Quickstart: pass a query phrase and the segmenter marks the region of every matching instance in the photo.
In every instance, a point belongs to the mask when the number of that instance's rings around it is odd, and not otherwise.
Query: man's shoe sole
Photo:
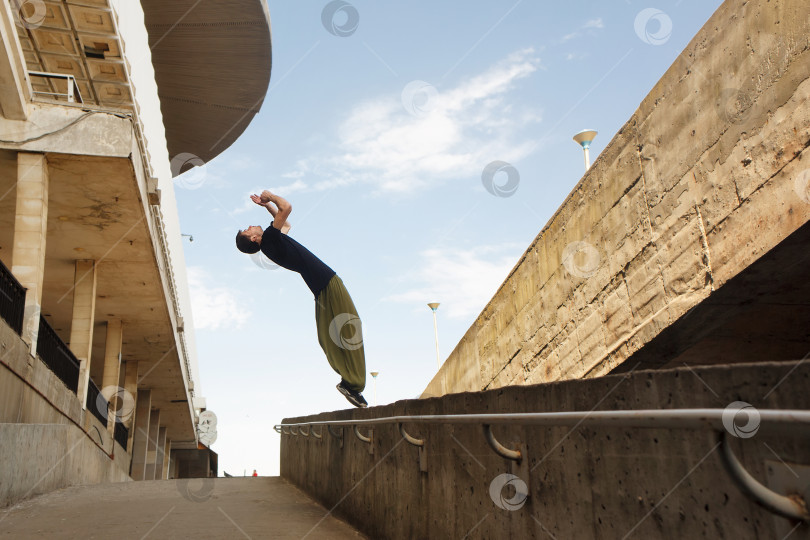
[[[340,383],[336,387],[339,392],[354,406],[360,408],[366,408],[368,405],[361,402],[352,394],[350,390],[344,387]]]

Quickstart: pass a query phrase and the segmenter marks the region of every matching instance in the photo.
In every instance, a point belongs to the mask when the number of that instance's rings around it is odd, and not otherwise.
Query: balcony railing
[[[101,393],[97,385],[90,379],[88,386],[86,404],[87,410],[91,412],[102,424],[107,425],[108,406],[108,402]]]
[[[116,421],[114,431],[114,438],[117,443],[126,451],[128,441],[129,431],[123,423],[117,422]]]
[[[51,371],[73,392],[77,392],[78,387],[79,371],[80,362],[41,315],[37,343],[37,354]]]
[[[18,334],[22,333],[26,289],[20,284],[9,270],[0,261],[0,315]]]

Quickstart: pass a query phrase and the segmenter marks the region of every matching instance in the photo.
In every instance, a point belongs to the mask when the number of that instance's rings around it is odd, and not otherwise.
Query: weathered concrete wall
[[[602,375],[610,371],[810,219],[810,193],[806,183],[810,160],[810,4],[804,0],[726,0],[644,100],[531,245],[425,391],[425,396],[442,395],[442,379],[449,393]]]
[[[27,344],[0,318],[0,507],[10,504],[22,499],[65,486],[129,480],[129,456],[112,439],[104,426],[89,412],[83,411],[77,398],[39,358],[31,357]]]
[[[281,475],[372,538],[502,538],[619,539],[631,532],[629,538],[683,538],[772,539],[786,537],[794,525],[767,512],[745,497],[723,470],[716,433],[692,430],[495,426],[494,433],[505,444],[514,441],[525,445],[524,468],[516,470],[487,446],[480,425],[439,425],[405,424],[410,435],[426,439],[427,472],[419,472],[417,449],[403,440],[394,424],[374,428],[373,453],[346,428],[344,445],[324,430],[322,438],[281,435]],[[326,413],[305,418],[285,419],[284,423],[336,419],[360,419],[401,415],[692,408],[723,408],[740,399],[759,409],[810,408],[810,362],[749,364],[644,372],[450,395],[439,398],[403,401],[384,407]],[[780,459],[797,472],[810,463],[806,436],[770,435],[763,428],[747,439],[731,437],[734,451],[752,475],[767,485],[770,470],[778,470],[793,478]],[[489,494],[494,479],[505,472],[528,478],[528,498],[522,508],[512,511],[499,508]],[[791,538],[810,538],[808,526],[793,531]],[[508,488],[495,495],[513,498]],[[800,488],[807,490],[806,477]]]
[[[71,424],[0,424],[0,507],[41,494],[69,486],[131,481],[130,477],[77,427]]]

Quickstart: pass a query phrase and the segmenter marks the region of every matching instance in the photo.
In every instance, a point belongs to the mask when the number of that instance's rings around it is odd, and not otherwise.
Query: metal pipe
[[[322,439],[322,427],[320,432],[315,432],[313,428],[312,430],[312,436],[316,439]]]
[[[728,441],[727,431],[722,431],[721,436],[721,443],[723,462],[728,472],[742,492],[758,504],[770,511],[786,518],[806,522],[810,521],[810,513],[808,513],[807,503],[800,495],[796,495],[792,498],[775,492],[763,485],[747,472],[734,454]]]
[[[297,424],[293,425],[290,425],[290,430],[291,434],[296,436],[299,435],[299,428],[304,424]],[[292,430],[295,429],[295,431]]]
[[[370,444],[372,441],[371,437],[366,437],[362,435],[359,431],[359,430],[356,424],[353,428],[355,434],[357,438],[363,442],[368,443]]]
[[[343,435],[343,432],[341,428],[341,434],[338,434],[334,431],[333,430],[331,425],[326,425],[327,429],[329,433],[333,436],[338,439],[342,439]]]
[[[522,457],[520,451],[507,448],[500,443],[495,437],[489,424],[484,424],[483,427],[485,437],[489,445],[496,453],[505,458],[516,461],[520,461]]]
[[[312,428],[311,426],[306,426],[306,431],[305,433],[304,428],[305,426],[300,426],[299,430],[301,435],[308,437]]]
[[[402,423],[399,423],[399,430],[404,439],[409,443],[414,446],[423,447],[425,443],[424,439],[417,439],[411,436],[405,431]]]
[[[540,413],[516,413],[396,416],[371,419],[337,420],[317,421],[292,424],[282,424],[283,427],[307,425],[348,426],[409,423],[440,424],[518,424],[552,426],[619,427],[674,429],[711,429],[717,431],[724,431],[723,418],[724,409],[651,409],[647,410],[591,411]],[[810,434],[810,410],[759,410],[761,431],[783,431],[794,434],[798,432]]]

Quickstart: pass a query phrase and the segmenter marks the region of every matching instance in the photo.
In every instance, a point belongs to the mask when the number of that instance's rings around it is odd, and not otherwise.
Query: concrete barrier
[[[518,444],[526,457],[520,466],[496,455],[486,443],[481,425],[405,425],[410,435],[426,440],[427,471],[420,471],[417,448],[406,443],[393,424],[374,428],[372,446],[357,439],[350,428],[345,428],[342,443],[324,430],[321,438],[281,435],[281,475],[372,538],[603,538],[753,538],[784,538],[795,525],[762,509],[742,494],[722,467],[717,433],[707,430],[580,428],[507,425],[492,428],[503,444]],[[739,400],[759,409],[810,409],[810,362],[749,364],[640,372],[530,386],[516,386],[475,393],[460,393],[437,398],[403,401],[385,407],[341,411],[285,420],[295,422],[376,418],[405,415],[693,408],[725,408]],[[780,493],[801,492],[810,501],[810,454],[806,435],[774,435],[755,430],[750,438],[730,436],[732,447],[752,476]],[[513,474],[527,484],[528,498],[517,497],[516,480],[503,474]],[[807,525],[794,531],[792,538],[810,538]],[[745,425],[748,416],[736,420]]]
[[[810,220],[810,154],[810,4],[805,0],[727,0],[701,29],[606,148],[530,246],[428,386],[424,396],[603,375],[610,372]],[[797,298],[776,315],[787,320],[810,303],[806,297]],[[753,361],[761,348],[739,348],[734,355],[738,361]],[[769,310],[756,317],[762,323],[775,320],[778,302],[770,302]],[[804,332],[797,331],[784,342],[808,341]],[[796,359],[785,351],[779,358]]]
[[[13,504],[23,499],[67,486],[131,480],[128,474],[130,457],[125,450],[115,443],[104,425],[88,411],[83,411],[79,400],[39,358],[31,356],[28,345],[0,318],[0,507]]]

